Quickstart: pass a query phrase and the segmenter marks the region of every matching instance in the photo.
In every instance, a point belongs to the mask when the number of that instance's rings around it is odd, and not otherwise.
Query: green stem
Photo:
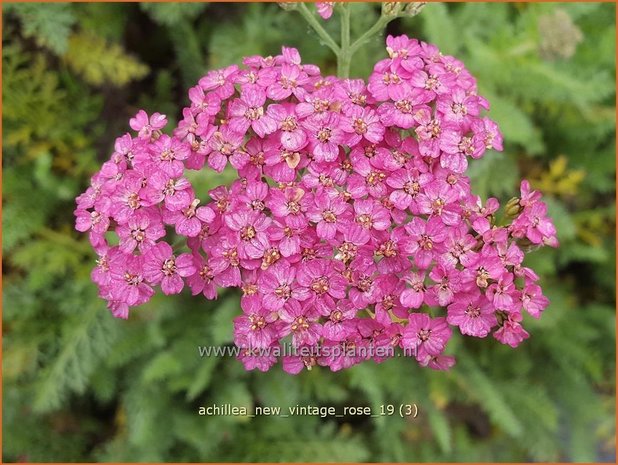
[[[380,16],[373,26],[363,33],[358,39],[351,43],[350,36],[350,19],[351,13],[349,3],[339,3],[341,27],[341,43],[339,46],[335,41],[323,27],[313,13],[309,9],[305,3],[299,2],[297,10],[315,31],[321,39],[325,45],[329,47],[337,57],[337,66],[338,76],[342,78],[348,78],[350,74],[350,67],[352,59],[357,50],[372,38],[382,32],[387,24],[391,21],[405,14],[401,10],[401,4],[397,4],[395,9],[386,10],[383,6],[382,12]],[[417,7],[412,16],[417,14],[423,6],[423,2],[409,4]]]
[[[298,10],[300,13],[323,41],[338,57],[341,49],[340,48],[322,26],[313,14],[312,14],[304,3],[299,3],[299,8]]]
[[[341,43],[340,52],[338,55],[338,76],[344,78],[348,78],[350,73],[350,67],[352,55],[350,51],[350,4],[341,4]]]
[[[395,16],[391,16],[381,15],[374,25],[358,38],[350,47],[350,54],[351,56],[363,45],[368,41],[375,35],[382,31],[387,24],[392,20],[396,18]]]
[[[514,47],[508,51],[508,56],[513,57],[524,55],[532,51],[536,50],[537,46],[536,42],[532,41],[526,41],[528,42],[523,42]]]

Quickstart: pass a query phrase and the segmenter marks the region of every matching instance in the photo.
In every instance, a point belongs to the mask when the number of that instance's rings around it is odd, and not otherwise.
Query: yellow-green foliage
[[[81,32],[70,36],[68,50],[64,58],[68,65],[76,72],[81,75],[88,84],[99,86],[105,83],[120,86],[127,84],[131,81],[144,77],[148,72],[148,67],[135,58],[127,54],[120,45],[108,43],[104,38],[98,37],[86,32]]]
[[[585,176],[585,171],[581,169],[567,169],[568,160],[564,155],[560,155],[555,159],[551,161],[547,170],[543,170],[539,173],[535,173],[531,176],[532,186],[536,189],[547,194],[553,194],[557,196],[573,196],[577,194],[578,188]]]
[[[61,109],[66,93],[63,89],[59,89],[58,77],[56,73],[47,72],[48,64],[44,55],[26,53],[17,43],[3,48],[3,101],[3,121],[10,129],[4,138],[4,143],[10,146],[18,146],[22,145],[29,149],[24,155],[29,158],[38,153],[38,148],[27,143],[39,140],[43,137],[47,138],[53,132],[56,125],[56,117]]]

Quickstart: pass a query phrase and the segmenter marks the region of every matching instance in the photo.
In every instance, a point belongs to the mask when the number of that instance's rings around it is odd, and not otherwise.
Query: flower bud
[[[506,311],[502,310],[497,310],[495,313],[496,318],[498,322],[498,325],[501,326],[503,325],[504,321],[508,319],[508,315]]]
[[[540,249],[540,245],[536,244],[532,242],[526,237],[523,238],[518,238],[516,242],[517,246],[525,253],[528,253],[534,250]]]
[[[562,9],[558,9],[552,14],[548,14],[541,16],[538,23],[538,27],[540,36],[540,53],[543,58],[550,61],[560,59],[567,59],[573,56],[579,43],[584,39],[583,34],[566,11]]]
[[[519,202],[521,200],[517,197],[512,197],[507,203],[505,207],[505,212],[507,216],[511,218],[515,218],[521,212],[522,208]]]
[[[415,16],[420,13],[422,9],[426,6],[427,2],[411,2],[404,8],[403,13],[407,16]]]
[[[298,8],[298,2],[278,2],[278,4],[283,10],[288,11],[292,11]]]
[[[382,5],[382,14],[386,16],[390,16],[394,17],[398,16],[402,8],[402,4],[399,2],[383,2]]]

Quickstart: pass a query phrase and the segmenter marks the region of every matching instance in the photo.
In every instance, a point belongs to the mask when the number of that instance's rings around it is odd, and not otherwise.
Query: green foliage
[[[243,57],[258,54],[265,56],[279,54],[283,45],[298,47],[305,62],[322,62],[333,59],[328,48],[315,46],[316,37],[312,38],[311,42],[306,41],[309,27],[299,15],[285,11],[272,4],[256,3],[246,6],[246,12],[240,17],[226,17],[216,28],[214,22],[208,22],[213,29],[210,33],[209,62],[210,67],[220,67],[235,63],[239,63]],[[336,65],[331,61],[331,66]]]
[[[117,330],[112,318],[102,310],[101,305],[91,304],[84,308],[83,303],[95,297],[94,292],[76,292],[75,296],[70,296],[63,303],[69,311],[67,318],[67,324],[63,326],[58,345],[59,352],[51,357],[51,361],[42,372],[35,390],[32,407],[35,412],[45,412],[56,409],[61,405],[69,392],[83,393],[90,383],[90,377],[107,354],[111,350]],[[80,309],[79,313],[75,314],[75,309]]]
[[[88,3],[79,7],[75,13],[78,17],[78,20],[82,30],[94,32],[97,35],[108,39],[115,42],[121,41],[124,34],[127,23],[130,19],[126,7],[118,3],[104,4],[98,2],[94,3]]]
[[[190,20],[195,18],[203,12],[207,5],[203,3],[141,3],[140,8],[151,16],[154,20],[160,24],[168,26],[174,26],[188,19]]]
[[[183,85],[187,88],[192,86],[206,71],[203,58],[204,52],[200,45],[200,40],[191,21],[205,9],[206,4],[192,3],[187,4],[179,3],[141,3],[140,7],[157,23],[165,27],[173,46],[177,61],[183,77]]]
[[[62,55],[67,51],[68,45],[68,39],[72,28],[76,20],[70,4],[66,3],[49,4],[45,3],[5,3],[3,6],[3,13],[15,13],[20,20],[22,27],[22,32],[26,38],[34,38],[38,45],[48,48],[57,54]]]
[[[164,461],[187,462],[220,461],[399,461],[612,461],[615,453],[615,242],[615,5],[592,3],[546,4],[429,4],[420,15],[391,24],[389,33],[401,32],[430,41],[462,60],[479,81],[479,92],[486,96],[504,133],[505,150],[471,163],[469,172],[476,194],[506,200],[516,194],[522,176],[548,193],[548,206],[558,228],[561,248],[530,253],[525,263],[537,271],[551,304],[539,321],[527,317],[525,325],[532,337],[515,351],[492,340],[465,340],[456,334],[449,346],[459,363],[448,373],[431,372],[402,357],[381,364],[367,363],[336,374],[319,368],[290,377],[277,367],[269,373],[247,372],[232,358],[199,357],[198,346],[231,344],[233,319],[240,311],[238,293],[225,291],[212,303],[185,293],[174,298],[158,296],[125,321],[112,319],[88,277],[95,258],[86,238],[73,231],[73,200],[112,148],[114,137],[128,130],[127,120],[140,108],[166,113],[173,122],[186,102],[186,91],[208,68],[236,63],[246,54],[277,54],[282,44],[297,47],[304,59],[332,74],[336,61],[296,12],[285,12],[273,4],[79,4],[3,4],[3,73],[3,380],[4,461]],[[418,404],[419,417],[233,417],[197,415],[199,407],[227,403],[238,406],[371,406],[376,413],[381,405]],[[366,77],[382,51],[382,40],[374,40],[355,55],[352,76]],[[375,4],[352,4],[353,36],[358,36],[375,22],[379,10]],[[213,185],[231,181],[233,171],[217,174],[207,170],[190,174],[202,198]],[[553,30],[550,37],[539,25],[560,10],[570,17],[569,28]],[[335,18],[323,23],[331,34],[339,34],[339,23]],[[556,49],[556,38],[575,44],[574,51]]]

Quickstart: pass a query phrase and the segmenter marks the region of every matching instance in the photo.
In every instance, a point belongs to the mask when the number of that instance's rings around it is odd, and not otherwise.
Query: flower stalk
[[[405,6],[399,2],[383,2],[380,17],[372,26],[353,42],[351,42],[351,11],[349,2],[339,2],[340,20],[341,27],[340,44],[338,44],[317,19],[315,14],[311,12],[305,3],[298,3],[293,6],[287,3],[286,10],[296,9],[319,36],[323,43],[331,49],[337,58],[337,76],[343,78],[349,78],[352,59],[355,53],[375,36],[381,33],[392,20],[406,16],[416,16],[425,6],[426,2],[413,2]]]
[[[308,8],[305,3],[299,3],[298,10],[308,23],[314,30],[326,45],[334,52],[336,56],[339,56],[340,50],[339,46],[337,44],[327,31],[323,27],[312,12]]]
[[[341,7],[341,45],[339,53],[337,57],[338,71],[338,77],[349,78],[350,65],[352,56],[350,46],[350,4],[343,4]]]

